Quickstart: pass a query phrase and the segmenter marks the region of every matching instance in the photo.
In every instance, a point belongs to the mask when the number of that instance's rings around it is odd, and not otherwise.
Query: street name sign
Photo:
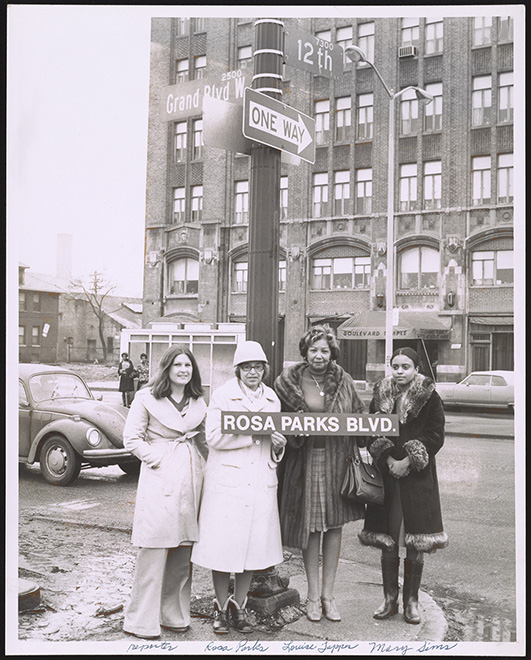
[[[312,34],[290,26],[284,31],[284,60],[287,65],[310,72],[314,74],[336,79],[340,78],[343,71],[343,49],[339,45],[317,37]]]
[[[250,88],[246,88],[244,94],[243,133],[245,137],[295,155],[304,160],[311,163],[315,163],[315,120],[307,115],[277,100]]]
[[[203,138],[205,146],[217,148],[243,154],[250,154],[252,142],[242,134],[243,110],[243,104],[227,102],[213,97],[208,97],[203,100]]]
[[[208,97],[234,103],[243,104],[243,98],[245,87],[249,82],[252,74],[250,70],[238,69],[196,80],[184,82],[161,88],[159,114],[161,121],[167,122],[185,118],[200,114],[203,109],[203,99]]]

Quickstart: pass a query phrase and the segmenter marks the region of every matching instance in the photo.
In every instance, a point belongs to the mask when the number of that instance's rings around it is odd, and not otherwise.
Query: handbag
[[[352,501],[360,502],[367,504],[383,505],[384,501],[384,488],[382,476],[378,468],[373,464],[369,464],[362,461],[357,443],[354,443],[354,447],[353,456],[349,456],[347,460],[347,467],[340,493],[346,499]]]

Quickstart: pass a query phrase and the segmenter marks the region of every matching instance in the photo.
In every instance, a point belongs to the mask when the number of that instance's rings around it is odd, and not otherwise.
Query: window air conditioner
[[[399,47],[398,52],[398,57],[402,58],[403,57],[407,57],[416,56],[418,53],[416,46],[410,45],[406,46],[403,46]]]

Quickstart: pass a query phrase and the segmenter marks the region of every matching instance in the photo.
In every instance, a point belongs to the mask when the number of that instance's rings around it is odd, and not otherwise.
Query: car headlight
[[[86,438],[88,442],[91,446],[95,446],[98,445],[101,440],[101,435],[98,429],[92,427],[87,430],[86,434]]]

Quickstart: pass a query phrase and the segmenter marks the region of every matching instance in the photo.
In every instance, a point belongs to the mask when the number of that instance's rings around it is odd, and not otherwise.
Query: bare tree
[[[105,299],[115,290],[116,286],[107,280],[105,276],[101,273],[95,271],[91,275],[83,279],[78,279],[72,280],[71,284],[73,291],[73,295],[72,299],[83,300],[88,303],[98,322],[98,332],[100,339],[103,352],[103,358],[106,363],[107,357],[107,346],[105,340],[104,329],[104,325],[106,313],[103,306]]]

